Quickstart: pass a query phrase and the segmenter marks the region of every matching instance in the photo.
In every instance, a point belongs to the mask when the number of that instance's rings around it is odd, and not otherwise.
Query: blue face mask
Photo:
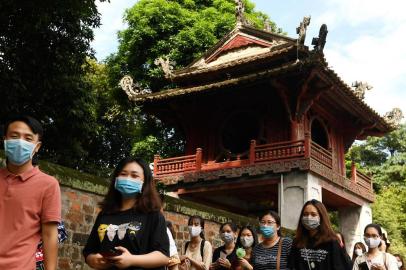
[[[6,156],[9,162],[15,165],[22,165],[32,159],[36,145],[36,144],[31,143],[22,139],[11,139],[7,140],[4,140],[4,147]]]
[[[264,238],[271,238],[274,234],[275,232],[273,227],[271,226],[260,226],[260,231]]]
[[[117,177],[115,183],[115,189],[119,191],[123,196],[124,197],[131,197],[139,193],[141,193],[143,184],[143,183],[140,179],[130,180],[129,178]]]

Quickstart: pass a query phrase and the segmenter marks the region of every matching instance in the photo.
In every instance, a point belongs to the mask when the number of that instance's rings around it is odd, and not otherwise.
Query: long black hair
[[[132,163],[136,163],[142,167],[144,176],[144,181],[141,193],[135,195],[136,201],[134,208],[138,211],[145,213],[148,213],[154,211],[159,211],[161,207],[161,201],[158,193],[155,186],[150,168],[143,160],[135,157],[128,157],[121,160],[116,167],[112,175],[110,184],[109,189],[104,199],[100,204],[102,212],[108,213],[112,213],[120,211],[122,204],[122,196],[120,192],[115,189],[115,183],[116,179],[127,164]]]
[[[202,229],[200,235],[200,236],[203,240],[205,239],[204,232],[204,223],[205,223],[203,218],[201,216],[195,215],[194,216],[190,216],[189,220],[188,221],[188,226],[192,226],[193,224],[193,220],[197,219],[198,220],[199,220],[200,225]]]
[[[243,226],[240,230],[237,238],[237,242],[236,244],[237,248],[241,248],[240,247],[244,248],[241,243],[241,235],[243,231],[244,230],[246,229],[250,231],[253,236],[254,242],[251,248],[254,248],[258,243],[258,237],[256,231],[254,227],[250,225],[245,225],[247,226]]]
[[[338,241],[337,237],[334,232],[331,225],[327,210],[323,203],[317,200],[313,199],[308,201],[304,204],[300,213],[298,225],[296,232],[295,238],[293,244],[295,247],[300,248],[307,247],[311,239],[314,241],[314,246],[327,242],[332,241]],[[316,235],[311,236],[309,230],[304,226],[302,222],[302,218],[304,210],[308,205],[314,206],[317,210],[318,214],[320,218],[320,225],[317,229]]]

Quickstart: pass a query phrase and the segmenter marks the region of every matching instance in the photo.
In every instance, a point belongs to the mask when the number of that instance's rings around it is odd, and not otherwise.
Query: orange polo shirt
[[[36,249],[41,237],[41,223],[54,222],[59,222],[61,219],[61,198],[59,184],[55,178],[40,171],[38,167],[34,167],[33,169],[20,175],[15,175],[11,173],[6,169],[0,169],[0,269],[15,270],[35,270],[35,255]]]

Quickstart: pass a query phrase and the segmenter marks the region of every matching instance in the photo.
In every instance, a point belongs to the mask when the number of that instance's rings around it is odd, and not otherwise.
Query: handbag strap
[[[282,244],[283,238],[281,237],[279,241],[278,247],[277,260],[277,268],[275,269],[280,270],[280,261],[282,249]]]

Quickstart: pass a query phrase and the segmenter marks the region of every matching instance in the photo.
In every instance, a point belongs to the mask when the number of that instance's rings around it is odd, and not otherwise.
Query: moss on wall
[[[41,170],[50,175],[54,176],[59,181],[60,185],[70,187],[76,189],[98,194],[103,195],[107,192],[108,186],[108,180],[103,178],[98,177],[90,174],[85,173],[69,168],[63,166],[48,162],[44,161],[40,161],[40,166]],[[5,160],[4,155],[4,151],[0,151],[0,163],[4,164]]]

